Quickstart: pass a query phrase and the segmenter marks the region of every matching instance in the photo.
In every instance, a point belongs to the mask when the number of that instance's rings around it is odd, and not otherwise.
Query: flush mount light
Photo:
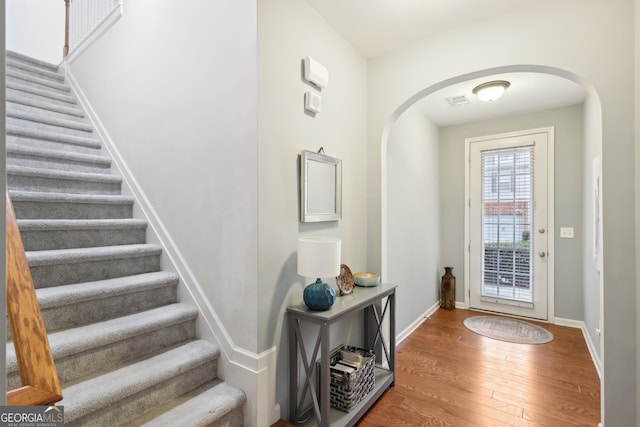
[[[481,100],[487,102],[493,101],[501,97],[506,89],[511,85],[508,81],[500,80],[492,81],[481,84],[475,87],[472,92]]]

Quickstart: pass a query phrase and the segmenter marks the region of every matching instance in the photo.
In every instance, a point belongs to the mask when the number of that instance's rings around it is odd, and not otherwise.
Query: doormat
[[[507,318],[492,316],[474,316],[464,320],[465,327],[478,334],[494,339],[513,343],[532,344],[542,344],[552,341],[554,337],[552,333],[543,328],[525,321]]]

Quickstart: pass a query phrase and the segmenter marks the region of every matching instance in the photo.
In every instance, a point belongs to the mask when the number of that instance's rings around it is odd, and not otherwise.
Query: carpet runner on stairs
[[[136,426],[140,425],[243,426],[243,407],[246,399],[243,391],[217,378],[219,349],[215,344],[198,339],[195,330],[196,309],[177,300],[178,276],[172,272],[162,271],[160,263],[161,246],[146,243],[146,221],[132,218],[134,199],[121,194],[122,178],[111,173],[111,161],[101,150],[102,144],[64,77],[55,66],[12,52],[7,52],[7,179],[58,373],[63,387],[66,426]],[[7,372],[9,389],[20,387],[20,381],[12,342],[7,342]]]

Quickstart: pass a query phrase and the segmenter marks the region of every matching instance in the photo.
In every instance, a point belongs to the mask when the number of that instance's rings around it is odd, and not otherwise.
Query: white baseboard
[[[68,62],[64,66],[68,82],[87,114],[96,132],[102,140],[104,149],[109,153],[115,168],[123,179],[123,191],[134,197],[136,217],[138,212],[148,223],[149,237],[163,246],[163,260],[162,264],[178,274],[181,300],[193,304],[198,310],[200,314],[197,319],[197,328],[200,337],[217,343],[221,349],[219,364],[220,377],[241,388],[247,394],[247,403],[244,410],[245,425],[253,427],[269,426],[279,419],[279,406],[276,402],[276,385],[275,376],[277,360],[275,347],[258,354],[236,346],[206,296],[201,286],[166,228],[131,171],[73,75]]]
[[[437,302],[433,305],[424,313],[410,325],[398,334],[396,336],[396,344],[400,343],[405,339],[412,333],[439,308],[439,302]]]
[[[560,318],[556,317],[554,323],[555,325],[577,328],[581,330],[583,335],[596,370],[600,379],[602,380],[601,363],[598,353],[594,344],[589,334],[587,333],[586,324],[582,321]]]

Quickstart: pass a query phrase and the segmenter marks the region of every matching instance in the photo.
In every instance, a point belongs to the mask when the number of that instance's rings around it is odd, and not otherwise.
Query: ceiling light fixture
[[[481,84],[475,87],[472,92],[481,100],[487,102],[493,101],[501,97],[505,91],[510,85],[509,81],[501,80],[492,81]]]

